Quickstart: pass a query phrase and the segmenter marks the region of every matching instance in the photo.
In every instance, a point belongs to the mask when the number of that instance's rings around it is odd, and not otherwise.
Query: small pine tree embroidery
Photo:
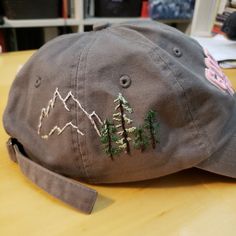
[[[142,152],[146,149],[149,144],[149,140],[146,134],[145,135],[145,131],[141,125],[140,127],[136,128],[136,130],[134,132],[134,143],[133,141],[134,148],[138,149]]]
[[[101,142],[104,146],[104,150],[107,155],[109,155],[112,160],[114,155],[119,154],[120,150],[119,148],[114,145],[118,140],[118,138],[116,134],[117,129],[116,128],[113,123],[106,119],[103,124],[101,130],[101,136],[100,138]]]
[[[132,113],[132,109],[129,105],[125,98],[123,97],[121,93],[119,93],[118,97],[114,101],[115,104],[117,104],[115,108],[115,111],[117,111],[117,113],[113,114],[113,118],[114,122],[118,123],[115,127],[121,131],[118,131],[117,134],[122,137],[119,138],[116,143],[117,143],[120,149],[125,150],[126,154],[130,154],[130,145],[131,137],[130,139],[131,134],[135,131],[136,127],[132,127],[128,128],[126,127],[132,123],[132,120],[126,115]]]
[[[152,148],[155,149],[156,147],[156,143],[159,143],[159,137],[158,139],[159,131],[159,124],[156,119],[156,112],[151,110],[147,113],[147,114],[144,121],[144,127],[147,131],[149,135],[148,136],[151,142]]]

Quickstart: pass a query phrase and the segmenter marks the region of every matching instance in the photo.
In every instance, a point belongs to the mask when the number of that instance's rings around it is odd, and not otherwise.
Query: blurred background
[[[34,0],[0,0],[0,47],[2,52],[25,50],[38,48],[51,39],[59,35],[68,33],[90,31],[94,23],[105,22],[116,23],[131,20],[151,20],[159,21],[177,28],[188,35],[199,36],[212,36],[212,34],[224,34],[221,29],[224,22],[230,15],[231,13],[236,12],[236,1],[232,0],[137,0]]]

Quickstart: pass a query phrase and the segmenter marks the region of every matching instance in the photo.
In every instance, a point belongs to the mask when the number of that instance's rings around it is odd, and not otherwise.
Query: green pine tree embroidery
[[[113,118],[114,122],[118,123],[115,127],[121,131],[119,131],[116,133],[120,136],[120,140],[119,138],[116,143],[118,144],[119,148],[125,150],[126,154],[130,154],[130,145],[131,137],[130,139],[131,134],[135,131],[136,127],[132,127],[128,128],[127,126],[131,125],[132,121],[127,115],[128,112],[128,114],[132,113],[132,109],[129,105],[128,103],[122,95],[120,92],[118,96],[114,101],[117,105],[116,104],[115,111],[118,113],[113,114]]]
[[[159,137],[158,139],[159,131],[159,124],[156,119],[156,112],[151,110],[147,113],[147,114],[144,121],[144,127],[147,131],[149,134],[148,136],[151,142],[152,148],[155,149],[156,147],[156,143],[159,143]]]
[[[117,146],[113,145],[118,141],[118,138],[116,134],[117,129],[116,128],[113,123],[106,119],[103,124],[101,130],[101,136],[100,138],[101,142],[104,146],[105,153],[110,156],[110,157],[113,161],[113,156],[115,156],[117,154],[119,154],[120,150]]]
[[[142,153],[145,150],[149,144],[149,141],[147,135],[146,136],[145,131],[141,125],[140,127],[136,128],[136,130],[134,132],[134,136],[135,136],[133,144],[136,149],[140,149]]]

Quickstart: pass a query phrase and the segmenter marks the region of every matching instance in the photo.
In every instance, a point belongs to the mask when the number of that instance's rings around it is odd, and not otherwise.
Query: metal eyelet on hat
[[[37,78],[34,85],[36,89],[37,88],[41,85],[41,79],[42,81],[41,77],[37,77]]]
[[[182,52],[181,51],[178,47],[174,47],[173,50],[175,56],[177,57],[181,57],[182,56]]]
[[[120,77],[120,85],[124,88],[128,88],[131,84],[131,79],[128,75],[124,75]]]

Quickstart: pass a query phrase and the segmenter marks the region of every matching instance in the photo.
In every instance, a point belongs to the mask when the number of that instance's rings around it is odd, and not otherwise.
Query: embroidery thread
[[[114,160],[114,156],[123,152],[131,155],[131,148],[140,149],[141,152],[145,151],[150,144],[154,150],[159,142],[159,123],[156,118],[157,114],[156,112],[151,110],[147,112],[143,124],[137,127],[131,126],[133,120],[127,116],[133,112],[133,111],[126,99],[125,99],[121,93],[119,93],[117,98],[114,101],[115,105],[115,114],[113,114],[113,122],[106,118],[101,129],[101,137],[100,139],[104,150],[107,155],[109,155],[112,160]]]
[[[52,99],[50,99],[46,108],[42,108],[39,120],[38,127],[38,135],[40,135],[42,139],[47,139],[53,134],[57,131],[57,135],[59,135],[64,132],[67,127],[72,127],[72,128],[77,130],[77,131],[80,135],[84,135],[84,133],[75,125],[71,121],[66,124],[61,128],[56,125],[50,130],[48,134],[41,134],[41,131],[44,119],[49,117],[49,115],[54,108],[56,100],[59,99],[62,103],[67,112],[71,112],[66,103],[69,99],[72,99],[89,119],[96,132],[99,136],[101,136],[99,127],[97,125],[95,121],[96,120],[100,125],[104,124],[94,110],[90,115],[83,107],[79,101],[79,100],[75,98],[71,91],[69,91],[65,98],[62,97],[57,87],[53,95]]]
[[[113,156],[119,154],[121,150],[120,149],[120,148],[115,145],[118,140],[118,138],[116,134],[117,130],[117,129],[114,124],[110,122],[110,121],[106,119],[103,124],[103,125],[101,129],[101,135],[100,139],[102,143],[104,146],[104,150],[107,155],[109,155],[112,160],[113,160]]]
[[[61,101],[67,113],[71,111],[67,104],[68,100],[72,99],[89,120],[94,129],[99,137],[105,152],[114,161],[114,156],[124,152],[127,154],[131,154],[131,148],[140,149],[141,153],[146,150],[150,144],[154,150],[156,148],[156,144],[159,143],[159,124],[156,117],[156,112],[151,110],[146,113],[143,124],[137,127],[132,126],[133,120],[129,117],[133,111],[128,102],[120,92],[114,101],[115,107],[115,112],[112,116],[112,121],[106,118],[103,123],[95,111],[89,113],[84,109],[79,100],[75,98],[70,90],[64,98],[63,98],[57,87],[52,97],[48,102],[47,106],[41,109],[38,126],[38,134],[43,139],[47,139],[54,134],[60,135],[69,127],[76,130],[76,132],[82,136],[86,136],[86,133],[81,131],[78,126],[72,123],[72,121],[68,122],[62,127],[56,125],[46,134],[42,134],[41,131],[44,121],[44,119],[48,118],[55,106],[57,100]]]
[[[150,110],[147,114],[144,121],[144,127],[147,131],[149,134],[148,136],[151,143],[153,149],[157,148],[156,147],[156,143],[159,143],[159,137],[158,139],[159,131],[159,124],[156,119],[156,112],[152,110]]]
[[[134,132],[134,143],[133,141],[134,148],[138,149],[142,152],[148,147],[149,143],[149,141],[147,135],[145,133],[145,129],[144,131],[143,126],[141,126],[137,128],[136,129]]]
[[[130,154],[130,143],[131,139],[130,137],[136,128],[137,127],[132,127],[128,128],[126,127],[132,123],[132,120],[128,117],[126,113],[130,114],[131,113],[133,112],[131,106],[130,108],[129,104],[122,95],[120,92],[118,96],[114,101],[114,103],[117,104],[115,108],[115,111],[118,113],[113,114],[113,119],[116,124],[117,122],[117,125],[115,127],[121,131],[117,132],[118,135],[122,137],[115,142],[117,143],[119,148],[125,150],[126,154]]]

